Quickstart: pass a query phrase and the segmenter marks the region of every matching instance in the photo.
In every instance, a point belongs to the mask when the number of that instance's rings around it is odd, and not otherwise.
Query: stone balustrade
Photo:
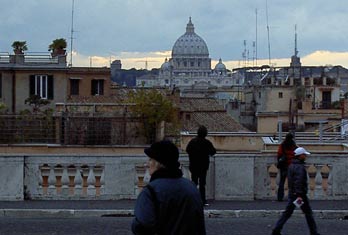
[[[333,198],[332,182],[333,184],[332,177],[332,164],[308,164],[306,165],[308,181],[309,198],[316,199],[324,199]],[[276,199],[277,191],[280,179],[280,173],[277,168],[275,164],[268,165],[268,171],[270,179],[271,195]],[[287,180],[286,179],[285,186],[285,196],[288,192]]]
[[[145,185],[149,182],[150,176],[146,166],[147,158],[142,154],[99,155],[94,154],[72,155],[63,154],[39,155],[1,154],[0,159],[0,200],[22,200],[26,199],[45,200],[97,200],[135,199]],[[266,153],[228,153],[218,154],[212,158],[207,177],[207,197],[211,199],[224,200],[234,200],[275,199],[279,180],[279,174],[275,164],[274,154]],[[308,195],[311,199],[320,200],[336,200],[348,198],[348,174],[346,170],[348,166],[347,154],[325,154],[313,154],[308,158],[306,167],[308,173],[309,191]],[[190,178],[187,155],[183,154],[179,158],[184,177]]]
[[[58,164],[56,165],[43,164],[39,166],[40,173],[39,182],[39,192],[41,191],[43,197],[48,197],[75,198],[92,196],[93,197],[99,197],[103,193],[104,185],[103,175],[104,171],[104,166],[100,165],[73,165],[75,164],[65,165]]]

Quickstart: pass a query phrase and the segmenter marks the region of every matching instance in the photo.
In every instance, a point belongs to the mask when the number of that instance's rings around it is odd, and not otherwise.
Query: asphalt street
[[[8,218],[4,217],[0,219],[0,234],[3,235],[95,235],[99,234],[106,235],[131,235],[130,224],[133,217],[114,217],[70,218]],[[253,234],[260,235],[266,235],[271,233],[272,226],[276,222],[274,218],[261,218],[206,218],[206,225],[207,235],[249,235]],[[321,234],[334,235],[346,235],[348,230],[348,220],[340,219],[317,219],[318,228]],[[300,235],[309,234],[306,223],[304,218],[295,217],[290,219],[284,228],[283,235]]]

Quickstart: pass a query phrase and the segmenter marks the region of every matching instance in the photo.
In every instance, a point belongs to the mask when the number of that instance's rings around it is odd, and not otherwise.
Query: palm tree
[[[13,50],[15,54],[23,54],[24,51],[28,50],[28,48],[26,44],[26,41],[14,41],[11,46],[12,46]]]

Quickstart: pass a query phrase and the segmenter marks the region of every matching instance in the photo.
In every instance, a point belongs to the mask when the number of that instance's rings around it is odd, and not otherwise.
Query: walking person
[[[210,141],[206,139],[208,132],[207,128],[204,126],[200,126],[197,131],[197,136],[191,140],[188,144],[186,148],[186,152],[188,153],[189,157],[189,169],[191,173],[191,178],[194,183],[199,186],[199,190],[201,195],[202,200],[205,206],[209,205],[206,199],[206,192],[205,188],[206,184],[206,179],[208,168],[209,170],[210,156],[215,155],[216,151],[213,145]]]
[[[153,234],[160,235],[206,235],[203,207],[199,192],[194,184],[189,180],[182,177],[182,172],[179,168],[180,165],[178,161],[179,155],[178,149],[171,141],[161,141],[153,144],[144,150],[145,154],[149,157],[148,168],[149,166],[150,182],[142,191],[139,195],[136,204],[134,212],[135,217],[132,223],[132,230],[135,235],[149,235]]]
[[[288,133],[286,136],[284,141],[279,145],[277,153],[277,159],[278,161],[277,166],[279,169],[280,174],[280,178],[277,195],[277,200],[279,201],[283,201],[284,195],[284,186],[287,175],[288,168],[291,163],[293,158],[294,158],[294,151],[297,147],[296,142],[295,144],[294,136],[292,133]]]
[[[288,203],[285,210],[280,218],[277,222],[273,230],[272,235],[281,235],[281,231],[283,227],[286,222],[291,216],[296,206],[294,203],[297,199],[297,204],[301,209],[305,215],[305,216],[311,235],[319,235],[315,221],[313,217],[313,213],[311,208],[309,202],[307,195],[308,188],[307,177],[307,172],[305,166],[305,162],[307,155],[311,154],[303,148],[299,147],[295,149],[294,154],[295,155],[291,165],[289,166],[288,173],[288,186],[289,188]]]

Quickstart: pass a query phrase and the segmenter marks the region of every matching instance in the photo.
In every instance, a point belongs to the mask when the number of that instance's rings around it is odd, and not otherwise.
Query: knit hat
[[[170,141],[169,141],[163,140],[165,141],[161,141],[153,143],[149,148],[144,149],[144,153],[151,158],[154,159],[165,166],[167,168],[178,168],[180,165],[178,161],[179,155],[179,151],[177,147]]]

